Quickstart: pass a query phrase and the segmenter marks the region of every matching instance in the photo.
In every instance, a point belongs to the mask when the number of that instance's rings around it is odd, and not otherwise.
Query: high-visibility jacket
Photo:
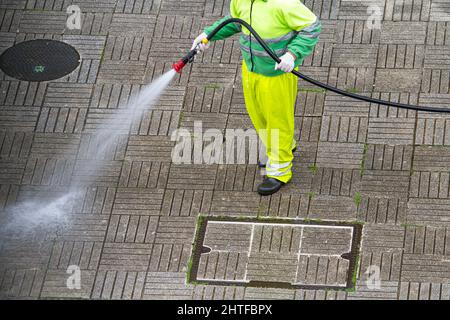
[[[276,55],[280,57],[288,51],[296,55],[295,67],[299,66],[307,56],[311,54],[318,40],[321,29],[321,24],[316,15],[298,0],[232,0],[230,6],[230,15],[226,16],[204,30],[206,34],[210,33],[222,22],[232,17],[241,19],[249,23],[266,42]],[[219,31],[211,40],[221,40],[242,31],[239,41],[243,58],[250,71],[267,76],[277,76],[283,74],[282,70],[274,70],[275,62],[264,50],[246,28],[232,22]]]

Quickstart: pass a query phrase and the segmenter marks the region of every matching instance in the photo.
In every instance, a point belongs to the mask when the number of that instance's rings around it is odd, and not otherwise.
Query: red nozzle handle
[[[198,51],[195,49],[193,49],[182,59],[173,65],[173,68],[176,72],[181,73],[181,71],[185,66],[187,64],[193,61],[194,60],[194,56],[196,55]]]
[[[187,64],[182,60],[179,61],[172,66],[174,70],[178,73],[181,73],[181,71],[184,67]]]

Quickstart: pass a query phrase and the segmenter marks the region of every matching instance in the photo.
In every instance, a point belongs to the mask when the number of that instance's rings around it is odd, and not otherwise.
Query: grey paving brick
[[[152,13],[158,13],[161,4],[161,0],[121,0],[116,2],[115,8],[115,12],[130,13],[143,14]]]
[[[361,202],[358,207],[358,219],[371,223],[380,224],[400,224],[406,222],[406,201],[401,199],[391,198],[385,198],[387,199],[379,198],[369,197],[363,196]]]
[[[394,70],[382,69],[378,69],[375,84],[375,90],[384,92],[388,91],[399,92],[419,92],[420,88],[420,83],[422,75],[420,69],[398,69]]]
[[[364,149],[364,145],[359,143],[342,143],[324,142],[320,142],[318,147],[317,158],[317,167],[328,168],[357,169],[360,168],[361,162],[363,158]]]
[[[437,146],[419,146],[415,148],[414,153],[413,169],[419,171],[448,171],[450,164],[447,157],[450,157],[450,149],[445,146],[441,147]]]
[[[141,299],[146,275],[146,272],[120,271],[116,271],[98,271],[96,275],[95,282],[93,286],[91,298],[96,299],[111,299],[116,300],[120,299],[129,300],[134,300]]]
[[[146,277],[143,295],[143,298],[151,300],[154,299],[186,299],[188,300],[192,298],[193,287],[185,284],[185,277],[184,273],[176,272],[148,272]]]
[[[114,13],[112,19],[110,26],[109,24],[108,33],[110,35],[139,35],[146,34],[151,35],[153,31],[156,21],[156,16],[152,15],[130,14]]]
[[[404,254],[402,267],[401,278],[402,281],[411,282],[429,282],[448,283],[449,276],[449,266],[450,262],[439,256],[424,254]]]
[[[90,297],[91,292],[95,276],[95,271],[81,270],[81,282],[80,280],[81,289],[77,290],[69,289],[66,284],[67,279],[70,275],[64,270],[47,270],[40,297],[45,298],[53,298],[86,299]]]
[[[440,226],[449,226],[449,219],[448,215],[450,203],[448,199],[431,199],[411,198],[408,202],[408,206],[407,219],[408,223],[415,224],[423,225]]]
[[[372,290],[374,289],[368,289],[366,285],[362,283],[357,285],[355,293],[349,293],[347,299],[350,300],[396,300],[398,297],[398,282],[389,282],[383,281],[380,289]]]
[[[424,44],[425,42],[427,23],[423,22],[403,22],[384,22],[383,24],[381,36],[381,43],[386,44]]]
[[[312,198],[309,210],[309,217],[316,219],[347,220],[351,221],[356,219],[357,209],[355,204],[353,198],[349,197],[345,197],[325,196],[319,195]],[[333,208],[332,210],[329,208]]]
[[[243,300],[244,298],[245,288],[241,287],[219,286],[195,286],[193,296],[193,300],[207,300],[211,299],[218,300]]]
[[[320,141],[335,142],[363,143],[369,138],[367,137],[368,131],[369,120],[365,117],[360,117],[338,116],[330,115],[332,116],[323,116],[321,125],[320,134]]]
[[[103,249],[98,270],[131,271],[139,272],[147,270],[152,250],[152,244],[120,243],[105,243]]]
[[[377,68],[403,68],[408,69],[421,68],[424,60],[425,54],[425,46],[418,44],[414,45],[411,41],[407,41],[403,44],[397,44],[400,42],[392,41],[396,44],[387,44],[380,45],[378,53],[377,64]],[[387,41],[385,42],[389,43],[389,36],[386,35]]]
[[[146,62],[142,61],[124,61],[106,60],[102,62],[99,73],[97,83],[108,84],[116,83],[118,82],[128,84],[138,84],[142,83],[144,78],[145,72]]]
[[[0,11],[1,22],[0,27],[0,31],[5,32],[17,32],[17,31],[19,27],[19,21],[20,21],[23,14],[23,11],[19,10],[9,9],[4,9]]]
[[[158,215],[161,208],[163,197],[163,190],[159,189],[124,188],[119,188],[117,192],[114,204],[112,214],[139,215]]]
[[[413,145],[415,126],[415,119],[406,119],[398,118],[400,119],[390,118],[370,118],[368,128],[367,142],[373,144],[398,145]]]
[[[334,94],[327,94],[325,99],[324,116],[330,116],[334,115],[339,116],[364,117],[368,116],[370,105],[369,103],[355,100],[345,97]]]
[[[57,11],[38,11],[26,10],[28,11],[23,11],[18,30],[23,33],[62,34],[66,27],[66,18],[67,16],[65,12]]]
[[[407,197],[410,178],[409,173],[410,172],[404,171],[371,170],[367,170],[363,175],[360,189],[362,194],[370,197],[381,198],[397,198],[402,199]]]
[[[44,95],[47,87],[46,83],[29,82],[9,81],[1,81],[0,86],[2,94],[0,96],[0,101],[3,106],[28,106],[32,107],[37,106],[42,106]]]
[[[171,216],[196,216],[201,213],[209,212],[211,204],[212,196],[212,191],[194,190],[166,190],[164,196],[163,206],[161,211],[162,215]]]
[[[443,284],[439,283],[419,282],[400,282],[400,290],[399,299],[402,300],[448,300],[449,292],[450,289],[447,283]]]
[[[448,3],[446,1],[442,0],[434,0],[431,4],[430,17],[430,21],[450,21],[450,16],[449,18],[450,11],[450,7]]]
[[[369,144],[366,151],[364,161],[364,169],[373,170],[402,170],[406,171],[411,169],[412,163],[413,146],[391,145],[387,145],[381,144],[377,145]]]
[[[377,56],[378,46],[374,45],[353,45],[342,44],[333,46],[333,52],[331,65],[334,67],[375,67],[376,63]]]

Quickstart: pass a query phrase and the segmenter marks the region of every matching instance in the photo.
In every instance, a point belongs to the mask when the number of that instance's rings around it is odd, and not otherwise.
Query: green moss
[[[363,156],[360,165],[360,176],[362,177],[364,175],[365,169],[365,164],[368,150],[368,146],[369,147],[367,143],[365,143],[364,146],[363,152]]]
[[[312,191],[310,191],[309,193],[308,191],[308,196],[311,201],[314,197],[315,197],[316,193]]]
[[[360,192],[356,192],[353,198],[354,202],[355,203],[357,207],[359,207],[362,201],[362,194]]]
[[[426,227],[425,225],[415,224],[402,223],[401,226],[402,227],[407,228],[405,229],[412,228],[421,228]]]
[[[352,276],[352,287],[345,290],[347,292],[356,292],[356,288],[357,280],[359,272],[360,264],[360,257],[359,252],[355,260],[355,267]]]
[[[205,215],[199,214],[197,218],[196,227],[195,229],[196,231],[191,245],[192,249],[190,257],[187,264],[186,277],[186,282],[189,284],[200,284],[200,282],[195,280],[192,280],[191,277],[193,262],[194,257],[193,252],[196,252],[196,246],[200,236],[200,227],[204,224],[205,220],[208,217]]]
[[[308,166],[308,170],[314,174],[316,174],[319,168],[318,167],[316,164],[311,164],[313,165]]]
[[[346,92],[353,93],[360,93],[360,91],[358,89],[354,88],[349,88],[345,89]]]
[[[306,88],[300,88],[299,91],[302,92],[308,92],[321,93],[325,93],[326,91],[325,89],[321,89],[311,88],[312,89]]]

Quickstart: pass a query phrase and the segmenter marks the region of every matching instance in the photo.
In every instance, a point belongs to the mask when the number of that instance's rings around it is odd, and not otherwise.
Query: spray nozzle
[[[180,60],[172,66],[175,71],[179,73],[181,73],[181,70],[189,63],[193,62],[194,60],[195,55],[198,53],[198,49],[193,49],[182,59]]]

